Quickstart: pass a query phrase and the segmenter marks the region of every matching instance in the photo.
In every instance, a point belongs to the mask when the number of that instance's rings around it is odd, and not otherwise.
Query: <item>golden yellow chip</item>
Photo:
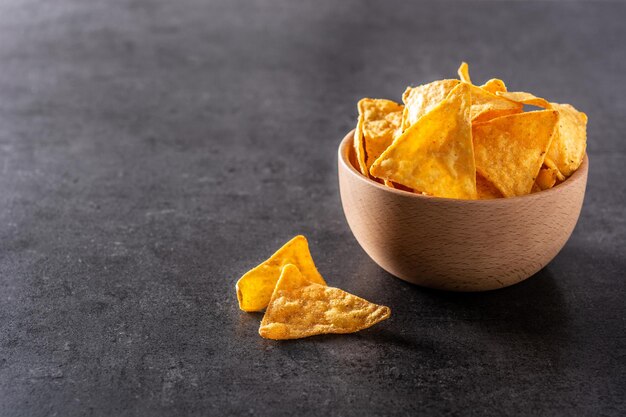
[[[501,97],[520,103],[530,105],[547,109],[551,109],[550,103],[546,100],[542,98],[538,97],[526,92],[497,92],[496,94]]]
[[[488,80],[485,84],[479,87],[495,95],[498,92],[506,92],[507,90],[505,83],[501,80],[496,78]],[[458,74],[461,81],[466,82],[472,84],[469,74],[469,68],[467,62],[462,62],[458,70]]]
[[[578,169],[584,158],[586,149],[586,132],[587,118],[586,114],[577,110],[573,106],[566,104],[550,103],[552,109],[558,111],[559,115],[558,132],[549,150],[546,158],[553,162],[557,169],[565,176],[569,176]]]
[[[317,270],[310,253],[307,240],[304,236],[299,235],[289,241],[277,251],[267,260],[245,274],[239,279],[236,285],[236,291],[240,309],[247,312],[264,310],[268,304],[284,265],[289,264],[296,265],[308,281],[320,284],[327,285]]]
[[[403,132],[418,121],[421,117],[431,110],[447,97],[450,92],[460,83],[459,80],[451,79],[436,81],[416,87],[408,87],[403,94],[403,101],[405,106],[402,123],[402,130]]]
[[[523,106],[522,104],[507,99],[494,94],[478,86],[470,85],[471,91],[471,102],[472,100],[471,114],[472,122],[477,123],[486,121],[498,117],[522,112]]]
[[[541,190],[545,190],[551,188],[555,185],[557,178],[557,174],[558,170],[554,168],[546,167],[542,167],[539,172],[536,179],[535,183]]]
[[[476,177],[476,181],[477,193],[478,199],[489,199],[502,198],[503,196],[501,192],[489,181],[477,173]]]
[[[352,333],[372,326],[390,316],[390,308],[383,306],[377,305],[342,290],[309,282],[294,265],[286,265],[283,269],[275,288],[259,329],[259,333],[262,337],[275,340],[294,339],[329,333]]]
[[[558,118],[558,112],[550,110],[544,110],[517,114],[501,117],[482,123],[474,124],[473,129],[474,151],[477,171],[499,189],[505,197],[510,197],[528,194],[531,190],[556,130]]]
[[[558,111],[559,117],[558,131],[554,138],[551,146],[546,157],[546,165],[558,169],[557,176],[561,181],[572,174],[581,164],[585,154],[586,148],[586,132],[587,118],[586,114],[577,110],[572,106],[568,104],[562,104],[549,102],[544,99],[525,92],[511,92],[507,93],[498,93],[498,95],[521,103]]]
[[[403,106],[392,101],[384,99],[374,99],[366,98],[358,101],[359,120],[355,134],[355,146],[359,167],[364,175],[367,175],[370,166],[391,143],[394,137],[394,132],[401,127]]]
[[[471,133],[470,110],[471,105],[470,84],[462,83],[452,90],[440,104],[423,116],[396,140],[392,144],[372,165],[370,172],[373,176],[398,183],[407,187],[441,197],[468,199],[476,199],[475,168]]]
[[[487,91],[493,94],[497,94],[499,92],[506,92],[507,90],[505,83],[502,80],[498,79],[490,79],[484,84],[480,87]]]
[[[565,175],[560,172],[557,167],[555,163],[546,155],[546,159],[544,161],[544,165],[556,171],[556,175],[558,180],[560,181],[564,181],[566,179]],[[555,136],[553,139],[551,146],[554,146],[554,143],[557,138],[558,132],[555,132]]]
[[[359,114],[357,124],[354,135],[354,143],[355,155],[358,165],[360,172],[367,177],[368,173],[366,163],[366,156],[364,144],[363,128],[364,118],[363,114]]]
[[[471,83],[468,66],[467,62],[462,62],[458,70],[458,74],[461,81],[471,85],[472,105],[471,117],[473,122],[481,122],[489,120],[493,118],[521,112],[523,107],[520,103],[497,96],[496,93],[506,91],[506,87],[503,81],[498,79],[491,79],[482,86],[476,86]]]
[[[462,62],[458,70],[458,74],[461,81],[471,84],[471,80],[469,74],[469,70],[468,65],[466,62]]]

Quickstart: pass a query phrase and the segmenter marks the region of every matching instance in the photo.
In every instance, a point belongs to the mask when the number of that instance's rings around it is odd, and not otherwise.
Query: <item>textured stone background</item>
[[[626,3],[613,2],[427,2],[144,0],[86,1],[2,0],[0,8],[0,416],[207,415],[407,415],[419,412],[435,415],[626,415],[626,280],[626,86]],[[376,266],[359,247],[345,223],[338,196],[335,153],[339,141],[355,122],[355,102],[362,96],[398,98],[406,85],[454,76],[460,60],[467,60],[477,83],[498,75],[513,89],[531,91],[556,101],[572,103],[589,115],[590,176],[585,204],[577,229],[560,255],[538,275],[512,288],[483,294],[452,294],[421,289],[395,279]],[[329,282],[394,309],[391,320],[356,335],[320,337],[285,343],[263,340],[256,334],[260,316],[239,312],[232,285],[239,276],[297,233],[308,235],[317,266]]]

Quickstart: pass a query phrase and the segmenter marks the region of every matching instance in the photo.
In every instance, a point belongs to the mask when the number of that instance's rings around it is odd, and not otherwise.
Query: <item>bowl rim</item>
[[[577,182],[584,181],[587,176],[588,170],[588,155],[586,152],[582,162],[578,169],[569,177],[559,184],[549,189],[525,195],[510,197],[490,199],[478,199],[474,200],[464,199],[456,199],[419,194],[407,191],[391,188],[377,182],[365,176],[352,165],[348,159],[348,146],[352,144],[354,139],[354,134],[356,129],[352,129],[340,142],[338,150],[338,161],[352,176],[356,176],[358,180],[387,192],[396,193],[401,196],[432,201],[451,202],[473,204],[493,204],[507,202],[519,202],[522,200],[532,200],[546,196],[550,193],[557,193],[571,187]]]

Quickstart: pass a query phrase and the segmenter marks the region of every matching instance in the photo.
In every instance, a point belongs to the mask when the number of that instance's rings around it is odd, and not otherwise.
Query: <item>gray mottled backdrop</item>
[[[626,388],[625,274],[626,268],[626,56],[625,2],[431,2],[130,0],[126,1],[0,0],[0,416],[260,415],[407,415],[419,412],[435,415],[625,415]],[[355,122],[355,102],[363,96],[399,98],[405,86],[453,76],[461,60],[468,61],[475,82],[501,76],[512,90],[530,91],[555,101],[571,103],[589,115],[590,174],[587,196],[578,227],[562,253],[545,269],[521,285],[490,293],[462,295],[429,291],[403,283],[378,268],[360,249],[345,223],[338,196],[335,153],[339,141]],[[238,277],[298,232],[308,235],[317,266],[330,283],[393,308],[393,318],[357,335],[320,337],[284,343],[263,340],[256,334],[260,317],[238,311],[233,285]]]

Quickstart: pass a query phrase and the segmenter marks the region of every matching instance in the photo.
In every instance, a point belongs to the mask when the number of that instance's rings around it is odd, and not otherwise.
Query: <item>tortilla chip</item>
[[[458,70],[458,74],[461,81],[471,84],[471,80],[469,74],[469,70],[468,65],[466,62],[462,62]]]
[[[544,165],[552,169],[556,170],[557,179],[560,181],[564,181],[566,179],[565,175],[560,172],[557,167],[555,163],[546,155],[546,159],[544,161]],[[557,138],[558,132],[555,132],[555,136],[553,139],[553,145],[555,141],[555,140],[559,140]]]
[[[476,168],[479,173],[497,187],[505,197],[524,195],[530,193],[538,173],[542,165],[556,129],[558,118],[558,112],[550,110],[544,110],[517,114],[501,117],[482,123],[474,124],[473,129],[473,134]]]
[[[485,84],[479,87],[493,94],[496,94],[496,92],[506,92],[507,90],[505,83],[501,80],[496,78],[488,80]],[[467,62],[462,62],[458,70],[458,74],[461,81],[467,83],[472,84],[469,74],[469,68]]]
[[[366,158],[364,143],[363,128],[364,118],[363,114],[359,114],[357,124],[354,135],[354,143],[355,155],[357,162],[357,166],[361,173],[367,177],[368,175],[367,171]]]
[[[501,192],[489,181],[477,173],[476,177],[476,181],[477,193],[478,199],[489,199],[502,198],[503,196]]]
[[[498,93],[498,95],[521,103],[558,111],[560,120],[558,126],[558,131],[554,138],[551,146],[546,157],[546,165],[558,169],[557,177],[562,181],[573,173],[581,164],[585,154],[586,148],[586,132],[587,118],[586,114],[577,110],[572,106],[568,104],[562,104],[549,102],[544,99],[525,92],[511,92],[509,93]]]
[[[471,85],[472,103],[472,115],[471,117],[473,122],[481,122],[489,120],[493,118],[521,112],[523,107],[519,103],[496,96],[495,93],[501,91],[506,91],[506,87],[503,81],[498,79],[492,79],[483,85],[479,87],[472,84],[470,79],[468,66],[467,62],[463,62],[457,71],[461,81]]]
[[[431,110],[447,97],[448,95],[460,82],[454,79],[436,81],[416,87],[408,87],[403,94],[403,101],[405,105],[404,113],[402,123],[402,132],[406,131],[409,127],[417,122],[420,118]]]
[[[470,85],[471,91],[471,97],[472,103],[471,112],[472,122],[475,123],[483,122],[494,118],[522,112],[523,106],[522,104],[512,101],[494,94],[478,86]]]
[[[284,265],[292,264],[297,266],[308,281],[320,284],[327,285],[317,270],[310,253],[307,240],[304,236],[299,235],[290,240],[268,259],[242,276],[238,281],[236,285],[237,296],[240,309],[247,312],[264,310],[268,304]]]
[[[359,121],[357,125],[358,135],[354,137],[358,142],[356,146],[357,152],[357,157],[361,171],[366,177],[370,166],[391,143],[393,140],[395,131],[400,128],[401,124],[403,106],[392,101],[384,99],[374,99],[366,98],[358,101]]]
[[[536,179],[535,183],[539,188],[541,190],[545,190],[553,187],[556,183],[558,170],[554,168],[542,167],[539,172]]]
[[[533,95],[533,94],[525,92],[497,92],[496,94],[501,97],[523,104],[530,105],[547,109],[551,109],[550,103],[546,100],[542,98]]]
[[[397,139],[393,143],[372,165],[370,172],[373,176],[398,183],[415,190],[441,197],[469,199],[476,199],[475,167],[471,132],[470,113],[470,84],[462,83],[449,93],[448,97],[432,110],[422,117]]]
[[[502,80],[498,79],[491,79],[481,86],[481,88],[493,94],[497,94],[499,92],[506,92],[507,90],[505,83]]]
[[[558,135],[556,135],[546,157],[556,165],[557,169],[566,177],[572,175],[578,168],[584,159],[586,148],[586,132],[587,118],[586,114],[577,110],[573,106],[566,104],[550,103],[551,108],[559,112]]]
[[[372,326],[390,316],[390,308],[383,306],[377,305],[342,290],[309,282],[294,265],[285,265],[275,288],[259,329],[259,333],[262,337],[275,340],[294,339],[329,333],[352,333]]]

